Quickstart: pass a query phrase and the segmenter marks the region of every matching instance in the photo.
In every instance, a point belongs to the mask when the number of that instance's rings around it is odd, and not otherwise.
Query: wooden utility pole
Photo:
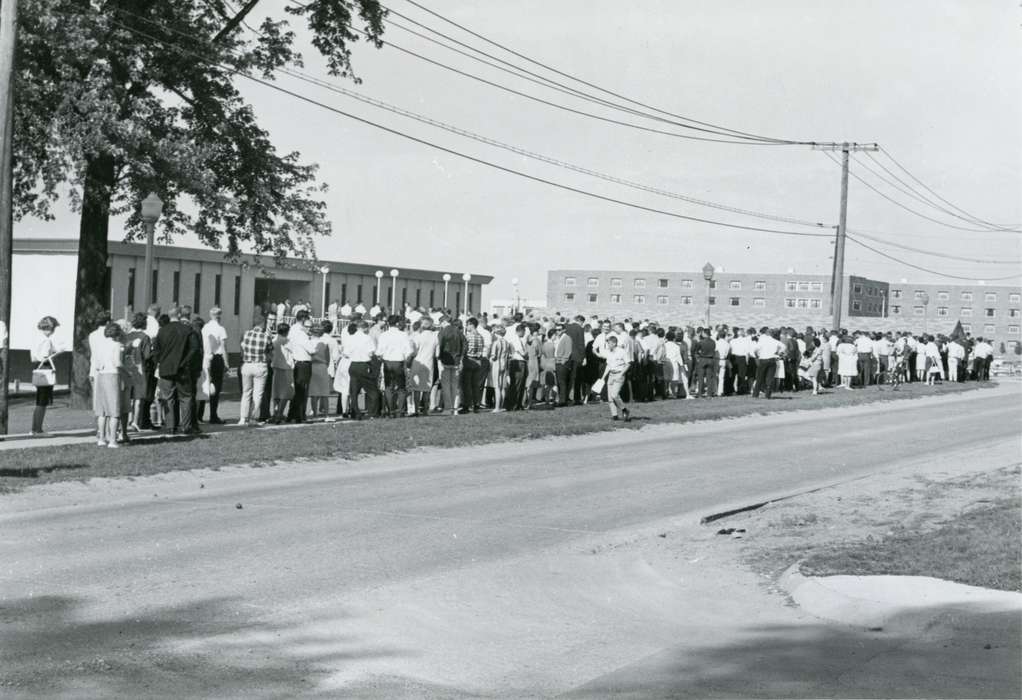
[[[834,151],[840,150],[842,154],[842,171],[839,222],[836,233],[833,270],[831,307],[833,318],[833,330],[840,330],[842,321],[844,284],[843,286],[848,194],[849,163],[850,151],[878,151],[879,147],[877,143],[867,144],[845,142],[841,143],[813,143],[813,150]]]
[[[13,89],[17,15],[17,0],[1,0],[0,5],[0,435],[6,435],[8,431],[9,342],[11,309],[13,246],[13,184],[12,155],[14,99]]]

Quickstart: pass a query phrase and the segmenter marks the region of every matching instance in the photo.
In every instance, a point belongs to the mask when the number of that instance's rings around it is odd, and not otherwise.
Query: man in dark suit
[[[153,343],[153,351],[160,377],[159,382],[160,393],[169,399],[171,409],[166,420],[167,429],[172,433],[182,432],[192,434],[198,433],[193,406],[197,376],[195,372],[196,363],[201,365],[201,340],[188,323],[182,321],[178,307],[172,307],[167,311],[171,321],[160,329]]]
[[[582,370],[585,358],[585,350],[586,344],[583,326],[585,319],[583,315],[578,315],[564,327],[564,334],[570,338],[572,343],[571,357],[570,362],[565,369],[568,373],[569,381],[573,395],[573,401],[575,405],[582,405],[584,398],[582,392],[584,381],[584,374]],[[568,399],[567,395],[559,396],[559,401],[566,403]]]

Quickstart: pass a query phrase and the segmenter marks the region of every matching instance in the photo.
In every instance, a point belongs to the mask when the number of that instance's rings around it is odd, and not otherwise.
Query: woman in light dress
[[[95,370],[94,399],[94,410],[97,420],[97,445],[101,447],[117,448],[120,418],[124,412],[123,398],[123,388],[128,382],[123,365],[123,357],[124,347],[121,342],[123,331],[117,323],[109,322],[104,330],[104,338],[97,345],[92,363]]]
[[[330,347],[327,339],[325,325],[318,321],[311,328],[311,339],[314,344],[314,349],[310,352],[311,366],[311,374],[308,392],[310,403],[310,418],[325,418],[329,413],[329,398],[332,390],[329,366],[330,360]]]
[[[434,383],[435,375],[434,371],[436,358],[438,350],[438,334],[433,328],[432,318],[425,316],[413,325],[412,343],[414,351],[407,375],[408,390],[412,393],[414,404],[414,414],[428,414],[431,409],[430,393]]]
[[[53,338],[53,334],[59,324],[53,316],[45,316],[38,322],[37,327],[39,334],[33,346],[30,354],[32,362],[37,364],[42,369],[50,368],[55,370],[51,359],[64,350]],[[47,407],[52,404],[53,386],[37,386],[31,431],[31,435],[40,435],[44,434],[43,425]]]
[[[915,369],[916,377],[917,381],[927,381],[928,356],[926,350],[926,345],[927,337],[923,335],[917,338]]]
[[[674,331],[669,331],[665,336],[663,368],[663,375],[668,387],[668,394],[673,398],[679,398],[679,389],[684,386],[685,397],[690,399],[684,369],[684,361],[681,346],[677,341],[677,337]]]
[[[808,355],[803,353],[803,358],[800,364],[799,375],[803,378],[809,380],[812,384],[812,393],[814,396],[819,394],[819,378],[822,367],[823,345],[818,337],[813,336],[813,347],[809,350]],[[829,353],[829,344],[826,349]]]
[[[926,372],[926,384],[932,386],[937,378],[944,379],[943,370],[943,364],[939,348],[933,335],[926,336],[925,350],[924,351],[928,366]]]
[[[508,379],[508,369],[511,353],[511,347],[506,338],[506,329],[503,325],[499,325],[494,328],[492,341],[489,353],[490,367],[490,380],[494,390],[494,413],[504,412],[503,404],[504,394]]]
[[[352,408],[349,406],[350,378],[349,370],[351,362],[345,349],[345,339],[357,333],[358,327],[357,323],[352,322],[347,324],[337,343],[338,348],[335,356],[333,382],[334,389],[338,394],[336,413],[345,418],[350,417]]]
[[[838,372],[841,382],[841,387],[848,390],[852,389],[851,384],[853,377],[857,376],[858,371],[857,364],[858,357],[855,346],[847,336],[843,336],[840,340],[837,346],[836,353],[838,357]]]
[[[208,368],[204,358],[200,358],[200,372],[195,391],[196,409],[195,417],[196,421],[202,422],[205,410],[205,406],[209,399],[209,392],[214,390],[211,384]],[[205,324],[204,320],[198,316],[193,316],[191,320],[191,324],[196,333],[202,338],[202,331]],[[200,342],[200,348],[204,347],[204,343]]]
[[[283,422],[284,410],[294,395],[294,388],[293,373],[294,363],[291,351],[288,345],[289,323],[280,323],[277,328],[277,335],[272,342],[272,357],[271,361],[273,372],[271,391],[271,400],[273,404],[273,415],[270,422],[276,424]]]
[[[148,316],[142,312],[134,314],[131,325],[132,329],[125,337],[125,348],[124,363],[130,378],[131,400],[131,418],[129,427],[134,430],[139,430],[139,425],[143,418],[141,414],[147,389],[146,365],[151,355],[151,337],[145,332]]]

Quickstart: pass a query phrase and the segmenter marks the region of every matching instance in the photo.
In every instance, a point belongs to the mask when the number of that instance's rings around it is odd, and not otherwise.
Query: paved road
[[[462,691],[514,695],[565,692],[673,644],[678,632],[671,584],[640,561],[581,556],[617,546],[632,532],[785,493],[999,444],[1016,457],[1020,422],[1018,389],[1012,386],[986,392],[913,401],[574,438],[380,457],[352,463],[290,465],[215,473],[177,473],[141,480],[58,486],[0,499],[0,694],[39,693],[227,696],[325,694],[458,696]]]

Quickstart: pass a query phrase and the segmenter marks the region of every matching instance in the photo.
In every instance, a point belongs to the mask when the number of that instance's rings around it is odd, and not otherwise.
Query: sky
[[[735,129],[793,140],[878,142],[906,168],[946,199],[989,222],[1022,223],[1022,96],[1019,4],[1000,0],[809,1],[654,0],[632,3],[586,0],[493,2],[450,0],[425,2],[434,11],[540,62],[657,108]],[[239,85],[281,152],[295,150],[319,165],[334,234],[316,243],[322,259],[493,275],[483,300],[511,297],[511,278],[519,278],[521,297],[544,298],[548,269],[699,270],[707,260],[728,271],[830,273],[833,246],[829,238],[792,237],[722,228],[596,200],[488,167],[384,132],[240,79]],[[750,210],[837,224],[841,169],[822,153],[807,146],[758,146],[706,143],[639,131],[555,110],[429,65],[389,47],[355,46],[352,63],[363,84],[328,77],[300,22],[292,18],[306,57],[305,71],[371,97],[533,152],[665,190]],[[895,242],[942,254],[1008,261],[1004,264],[977,264],[870,244],[921,267],[974,279],[1019,275],[1020,234],[953,230],[910,214],[851,178],[847,225]],[[806,227],[751,218],[629,188],[466,139],[284,76],[279,85],[400,131],[496,164],[637,205],[737,224],[811,232]],[[510,87],[585,111],[670,130],[674,128],[601,107],[520,80],[447,51],[392,26],[384,36],[396,44]],[[883,258],[848,242],[845,272],[895,281],[937,282],[943,278]],[[539,73],[543,70],[481,42],[402,0],[384,0],[391,9]],[[15,236],[75,237],[78,219],[66,211],[54,222],[23,221],[16,225]],[[851,168],[893,198],[940,221],[971,227],[876,181],[859,162],[879,171],[874,161],[857,154]],[[262,0],[251,17],[253,27],[266,15],[282,17],[283,0]],[[907,180],[882,153],[874,156]]]

